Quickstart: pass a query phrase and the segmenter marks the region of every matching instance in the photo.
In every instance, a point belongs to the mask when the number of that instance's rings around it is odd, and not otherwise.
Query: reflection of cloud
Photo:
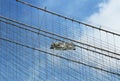
[[[112,28],[108,28],[107,26],[107,29],[112,29],[116,30],[120,32],[120,27],[119,29],[120,23],[119,24],[120,15],[120,11],[119,13],[120,5],[120,1],[117,2],[117,0],[111,0],[107,3],[100,3],[99,6],[99,12],[97,12],[90,16],[87,20],[93,23],[105,25],[110,27],[114,27]],[[82,54],[80,53],[75,53],[76,56],[81,54],[81,56],[79,56],[79,57],[83,56],[85,60],[82,60],[83,62],[90,63],[94,64],[94,66],[96,65],[97,67],[101,67],[107,70],[117,72],[118,68],[119,69],[120,65],[117,60],[107,57],[103,56],[99,54],[96,54],[88,52],[82,51]],[[107,47],[109,46],[112,51],[114,51],[115,47],[113,45],[114,45],[113,42],[114,42],[116,42],[116,46],[120,45],[119,38],[118,36],[118,40],[116,37],[115,40],[115,41],[114,40],[112,35],[109,35],[108,37],[108,41],[110,42],[107,42],[106,38],[107,39],[106,33],[101,33],[102,40],[100,37],[100,32],[98,31],[94,31],[94,37],[98,39],[95,41],[95,39],[90,39],[93,41],[88,40],[91,45],[93,45],[97,40],[100,43],[96,43],[95,46],[97,46],[101,47],[101,45],[102,45],[102,49],[103,48],[109,49]],[[78,33],[78,29],[74,29],[74,31],[72,30],[69,31],[72,33],[77,31],[77,33],[74,33],[75,37],[78,37],[74,39],[76,39],[76,40],[84,42],[88,39],[87,38],[85,34],[82,34],[82,37],[78,36],[80,31]],[[87,31],[88,35],[92,35],[93,33],[93,32],[89,31],[88,33]],[[105,76],[106,76],[108,75],[100,72],[100,74],[101,74]],[[80,52],[80,50],[77,50],[77,52]],[[72,66],[70,67],[74,68],[76,67]],[[102,44],[101,43],[101,40],[105,42],[102,42]],[[116,51],[119,53],[120,53],[118,50]],[[107,54],[111,55],[112,54],[106,53]],[[71,58],[74,58],[74,54],[73,57]],[[112,45],[110,45],[111,43],[112,43]],[[120,48],[115,48],[117,49],[118,49]],[[109,45],[108,43],[109,43],[110,43]],[[103,53],[105,53],[104,51]],[[77,70],[77,67],[76,68]]]
[[[116,17],[116,19],[117,19],[119,15],[119,13],[116,8],[113,2],[115,1],[112,0],[108,3],[104,3],[100,4],[100,10],[99,12],[94,14],[89,18],[88,19],[89,21],[100,24],[107,25],[111,27],[111,26],[115,26],[116,23],[118,26],[116,26],[117,28],[115,29],[118,29],[119,24],[120,25],[117,20],[114,25],[113,23]],[[116,61],[105,57],[99,56],[99,55],[95,57],[93,57],[94,55],[94,53],[92,53],[84,52],[83,50],[82,54],[83,52],[82,56],[83,54],[84,59],[87,59],[85,60],[81,60],[87,63],[88,62],[93,62],[94,64],[95,60],[97,64],[95,64],[99,67],[101,67],[101,65],[102,63],[105,67],[102,68],[108,69],[111,68],[111,64],[113,68],[114,67],[118,67],[120,65],[116,65]],[[54,64],[58,66],[59,68],[58,64],[59,66],[61,61],[59,58],[54,58]],[[81,39],[81,37],[76,38],[79,39],[77,40],[82,39],[83,41],[86,40],[86,38],[84,34]],[[74,32],[78,31],[77,32],[76,34],[75,32],[75,36],[78,36],[79,33],[77,33],[81,30],[75,30],[74,28]],[[76,58],[73,56],[79,55],[82,53],[74,53],[77,55],[71,55],[71,58]],[[75,66],[73,65],[75,64],[71,65],[71,68],[78,68]],[[96,36],[100,34],[97,34],[100,32],[95,32]],[[77,52],[80,52],[80,50],[77,50]],[[92,44],[94,41],[91,41]],[[120,5],[118,4],[117,4],[118,6]],[[60,53],[61,52],[57,53],[60,54]],[[110,16],[113,15],[112,17]],[[72,33],[71,30],[70,32]],[[98,58],[103,58],[101,59]],[[39,73],[34,73],[37,74]],[[50,51],[49,49],[48,51]],[[55,53],[54,51],[53,53]],[[79,57],[81,57],[80,55]],[[49,57],[48,58],[49,60]],[[37,67],[37,64],[36,65]]]
[[[99,12],[95,13],[88,18],[88,20],[92,22],[97,24],[101,24],[109,27],[113,27],[109,29],[113,29],[119,32],[120,32],[120,27],[119,29],[120,23],[119,24],[120,14],[120,1],[118,0],[109,0],[109,2],[107,3],[102,3],[99,5],[100,9]]]
[[[99,9],[100,7],[99,12],[97,12],[90,16],[87,20],[93,23],[100,24],[108,26],[107,29],[112,29],[117,31],[120,32],[120,27],[119,29],[120,23],[119,24],[120,14],[120,1],[118,0],[109,0],[109,2],[107,3],[100,3],[99,7]],[[109,69],[112,68],[116,69],[115,68],[117,69],[120,65],[120,64],[116,64],[117,62],[118,61],[109,58],[103,57],[105,58],[101,57],[102,58],[104,58],[100,61],[101,60],[95,60],[98,61],[100,64],[100,62],[103,63],[104,61],[104,65],[110,66],[108,67],[104,67]],[[116,36],[115,40],[117,41],[115,41],[117,46],[120,45],[120,42],[118,41],[120,38],[119,37],[117,38]],[[107,37],[109,37],[109,42],[111,43],[113,39],[112,35]],[[97,35],[99,35],[99,32],[95,32],[97,38]],[[103,38],[105,35],[103,34],[105,33],[101,34]],[[107,40],[103,39],[101,40],[105,41]],[[105,60],[106,59],[108,60]]]

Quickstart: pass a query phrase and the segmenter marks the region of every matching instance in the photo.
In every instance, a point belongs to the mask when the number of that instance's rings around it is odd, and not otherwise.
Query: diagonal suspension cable
[[[31,30],[24,28],[21,27],[21,29],[25,29],[24,30],[32,32],[37,34],[40,35],[54,39],[60,41],[64,41],[59,39],[53,38],[44,34],[41,34],[32,30]],[[79,52],[75,52],[77,54],[81,54]],[[17,25],[13,25],[13,27],[15,26]],[[7,21],[6,23],[8,24]],[[18,28],[20,28],[19,26]],[[71,53],[72,53],[72,52],[71,51]],[[76,57],[77,57],[77,56],[76,55]]]
[[[36,32],[32,30],[25,28],[24,28],[20,26],[18,26],[9,22],[8,22],[1,20],[0,21],[2,22],[13,25],[13,26],[27,30],[38,34],[43,36],[48,37],[52,39],[59,40],[57,41],[66,42],[60,39],[56,38],[55,38],[51,36],[46,35],[39,32]],[[108,55],[104,53],[98,52],[98,51],[87,48],[77,45],[74,46],[87,50],[100,54],[108,57],[113,58],[117,60],[120,60],[120,58],[109,55]],[[43,32],[47,32],[45,31],[43,30]],[[116,54],[116,55],[120,55],[120,54]],[[48,32],[48,33],[52,34],[49,32]],[[52,35],[54,35],[53,32]],[[61,39],[62,37],[60,35]],[[63,38],[63,39],[67,39],[65,38]],[[39,31],[41,31],[40,29]],[[56,34],[55,33],[55,35],[56,35]],[[58,36],[59,36],[59,35],[58,34]]]
[[[40,31],[42,31],[42,32],[50,34],[64,39],[69,40],[73,42],[75,42],[86,46],[94,48],[100,50],[110,53],[117,55],[119,55],[120,57],[120,54],[115,52],[114,52],[104,49],[94,46],[84,43],[80,42],[81,41],[76,41],[76,40],[65,37],[60,35],[56,34],[43,30],[39,29],[39,28],[28,25],[14,20],[1,16],[0,17],[1,18],[2,18],[6,20],[12,21],[13,22],[27,27],[30,28]]]
[[[75,70],[73,68],[69,67],[68,68],[73,69],[74,71],[77,72],[78,74],[81,74]],[[51,61],[47,59],[48,61]],[[72,76],[71,77],[76,78]],[[19,58],[17,58],[18,60]],[[12,49],[9,49],[12,50]],[[40,66],[40,67],[42,67]],[[28,56],[28,55],[27,56]],[[76,77],[77,78],[77,77]],[[98,79],[99,79],[99,78]]]
[[[67,58],[63,56],[58,55],[48,52],[42,50],[37,48],[31,47],[31,46],[20,43],[19,43],[15,41],[10,40],[6,38],[1,38],[0,36],[0,39],[5,41],[10,42],[14,44],[15,44],[28,48],[42,52],[52,56],[56,57],[70,61],[75,63],[85,65],[83,66],[87,66],[91,68],[92,68],[103,71],[109,73],[119,76],[120,76],[120,74],[118,73],[109,71],[98,67],[92,66],[82,62],[71,59]]]
[[[20,57],[15,54],[14,56],[14,53],[11,51],[12,49],[9,49],[10,51],[9,52],[10,52],[10,54],[13,54],[14,57],[20,60]],[[21,63],[17,62],[17,64],[20,64],[20,66],[22,66],[26,68],[26,66],[24,66]],[[70,75],[68,75],[78,80],[78,78],[74,76]],[[73,68],[67,66],[64,67],[69,68],[73,70]],[[38,65],[38,67],[43,67],[41,65]],[[28,55],[25,55],[25,57],[28,57]],[[52,61],[47,59],[48,61],[52,62]],[[2,59],[5,59],[5,57],[2,58]],[[49,70],[46,71],[51,72]],[[59,72],[56,73],[61,74]],[[21,58],[21,60],[24,60]],[[36,58],[37,59],[37,58],[39,59],[38,57]],[[38,71],[37,69],[36,71]],[[49,67],[51,68],[50,66]],[[81,74],[81,73],[78,73]],[[22,56],[21,56],[22,57]],[[13,63],[12,63],[13,64]],[[3,65],[4,65],[4,64]],[[56,67],[57,67],[57,66]],[[46,69],[45,69],[46,70]],[[75,70],[74,70],[75,71]],[[40,72],[40,71],[39,71]],[[56,72],[56,71],[55,71]],[[77,71],[76,72],[77,72]],[[66,80],[67,80],[67,79]],[[80,80],[79,81],[80,81]]]
[[[117,35],[115,36],[120,36],[120,34],[112,32],[113,31],[109,31],[98,27],[85,23],[82,22],[74,19],[70,18],[67,17],[56,13],[42,8],[38,7],[26,2],[20,0],[16,0],[16,1],[28,6],[29,6],[36,9],[49,13],[57,16],[68,20],[73,21],[77,23],[85,25],[85,26],[93,28],[99,30],[112,34]]]
[[[14,20],[1,16],[0,17],[1,18],[2,18],[16,23],[30,28],[40,31],[53,35],[54,35],[61,38],[72,41],[77,43],[81,43],[80,44],[88,46],[96,49],[108,52],[116,55],[120,55],[120,54],[114,52],[104,49],[94,46],[88,44],[78,41],[77,41],[73,39],[68,38],[60,35],[56,34],[43,30],[39,29],[39,28],[28,25]]]

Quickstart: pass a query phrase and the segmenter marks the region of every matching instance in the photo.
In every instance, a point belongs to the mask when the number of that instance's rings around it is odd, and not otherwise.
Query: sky
[[[119,24],[120,14],[120,9],[119,11],[120,7],[119,4],[120,6],[120,1],[118,0],[110,0],[106,3],[103,3],[99,4],[99,10],[100,11],[96,12],[90,16],[89,16],[88,20],[91,22],[101,25],[103,25],[103,27],[105,27],[109,29],[111,29],[116,32],[120,32],[120,27],[119,29],[120,23]]]
[[[119,22],[120,16],[120,1],[118,0],[69,0],[23,0],[39,7],[44,8],[46,7],[47,9],[48,10],[61,14],[65,16],[79,20],[83,22],[89,23],[97,26],[101,26],[103,28],[120,33],[120,27],[119,29],[120,24]],[[84,34],[85,29],[77,29],[80,27],[76,24],[73,26],[77,27],[72,29],[72,27],[67,30],[68,29],[63,30],[62,33],[58,27],[63,26],[67,24],[68,27],[74,25],[70,23],[72,22],[67,22],[63,20],[58,21],[57,18],[52,16],[50,17],[45,14],[34,9],[30,9],[30,8],[17,2],[14,0],[0,0],[0,15],[19,21],[32,25],[37,27],[42,25],[44,27],[38,27],[45,30],[57,32],[62,35],[66,34],[66,36],[75,38],[77,40],[81,39],[86,39]],[[22,79],[17,77],[21,76],[25,78],[26,80],[24,81],[34,81],[35,77],[37,81],[39,78],[35,76],[42,76],[42,78],[46,78],[47,77],[41,74],[37,71],[35,70],[39,70],[39,66],[40,66],[44,73],[46,70],[45,66],[46,62],[50,65],[49,61],[46,61],[46,57],[42,52],[41,54],[43,55],[39,55],[40,52],[20,47],[17,47],[21,50],[18,54],[17,52],[18,55],[12,54],[16,56],[12,58],[12,55],[8,55],[4,60],[5,55],[6,55],[15,51],[12,49],[18,50],[14,45],[7,43],[3,44],[3,46],[9,46],[12,48],[10,49],[7,48],[8,52],[4,51],[6,47],[3,47],[0,51],[2,50],[1,55],[0,53],[1,59],[2,57],[1,64],[7,63],[8,68],[3,65],[3,66],[0,67],[0,71],[4,70],[3,72],[5,72],[5,68],[7,69],[7,71],[6,75],[8,75],[6,79],[11,81],[16,80],[21,81]],[[60,63],[61,59],[56,58],[58,59],[54,59],[54,63],[56,66],[51,66],[53,67],[51,68],[56,68],[52,70],[50,68],[46,69],[53,72],[53,75],[52,75],[48,73],[49,77],[44,81],[54,81],[54,77],[56,81],[61,81],[60,78],[62,76],[67,79],[71,81],[74,81],[74,78],[70,78],[68,75],[62,74],[60,76],[56,74],[54,74],[53,70],[57,72],[63,71],[67,74],[72,74],[68,72],[70,71],[63,68],[59,68],[55,67],[60,65],[67,66],[70,64],[71,68],[73,68],[77,71],[82,72],[83,76],[78,75],[75,73],[71,71],[73,74],[73,76],[79,77],[83,78],[80,80],[84,81],[86,81],[90,80],[85,78],[88,77],[97,77],[92,79],[100,81],[97,78],[101,79],[103,75],[110,78],[108,79],[103,78],[103,80],[109,81],[109,79],[112,81],[116,80],[117,81],[119,79],[114,79],[108,76],[110,74],[104,75],[105,74],[100,72],[101,76],[97,76],[95,75],[97,74],[92,74],[93,71],[95,73],[95,70],[89,70],[90,68],[82,66],[78,68],[75,67],[76,64],[72,64],[72,63],[65,61],[61,61],[64,63]],[[34,46],[39,47],[38,45],[32,42],[33,41],[26,38],[28,37],[33,38],[34,41],[39,42],[36,35],[32,34],[30,35],[23,31],[18,29],[11,28],[7,30],[7,26],[4,24],[2,25],[6,27],[4,29],[3,27],[2,37],[7,37],[14,40],[30,45],[36,45]],[[14,78],[9,73],[13,71],[10,67],[11,66],[21,69],[19,70],[27,70],[28,73],[29,71],[29,77],[26,75],[22,75],[22,71],[18,71],[19,73],[16,77],[19,79]],[[45,49],[49,51],[51,50],[45,48],[52,42],[46,41],[43,44],[42,42],[40,47],[45,46],[41,49]],[[89,57],[86,62],[90,60],[97,61],[95,62],[103,63],[101,62],[105,60],[97,60],[97,59],[92,57],[92,58]],[[11,31],[13,31],[12,35],[13,35],[13,38],[8,35],[3,31],[7,31],[9,34],[11,29]],[[31,67],[23,68],[22,65],[22,62],[24,62],[23,64],[33,66]],[[28,55],[29,58],[25,57],[26,53],[30,54],[33,53],[36,60],[34,59],[32,55]],[[68,35],[67,36],[66,31],[70,33],[77,32],[78,32],[78,34],[70,35],[72,34]],[[54,23],[54,21],[60,23],[64,24],[63,25],[53,24],[49,24],[51,23],[49,22]],[[23,61],[19,62],[18,60],[17,62],[18,56],[19,54],[22,55],[18,57],[20,61],[23,57]],[[20,68],[19,64],[15,65],[13,61],[20,63],[21,63],[21,64]],[[112,66],[115,67],[119,67],[115,65],[116,61],[112,60],[114,65]],[[112,65],[108,61],[104,63],[110,66]],[[39,63],[38,56],[39,57],[43,60]],[[97,32],[93,32],[96,33],[96,39],[99,34],[98,32]],[[91,34],[92,30],[90,30],[86,33]],[[46,38],[45,38],[43,39],[38,39],[42,41],[47,40]],[[54,58],[50,56],[49,55],[47,59],[49,59]],[[18,31],[16,36],[14,34],[16,30]],[[85,57],[83,58],[88,58],[87,54],[83,56]],[[86,75],[87,70],[91,72],[90,73]],[[34,62],[32,61],[35,60],[34,65],[29,62]],[[79,33],[82,30],[82,34],[80,36]],[[3,77],[0,77],[1,80],[4,81]],[[38,15],[42,16],[40,20]],[[71,59],[75,57],[71,55]],[[52,27],[55,26],[54,28],[55,28],[53,31]],[[100,66],[95,63],[94,65],[98,66]],[[105,68],[110,69],[109,67],[105,67]],[[24,39],[26,39],[26,42],[24,42]],[[118,43],[116,44],[119,44],[118,40],[116,39]],[[15,76],[15,72],[12,74]],[[47,28],[46,26],[51,26]],[[82,70],[86,71],[86,72],[83,72]],[[45,24],[44,20],[45,21],[47,22]],[[8,60],[10,61],[8,63],[7,59]],[[20,35],[18,34],[22,32]],[[58,54],[61,52],[57,52]],[[25,52],[21,51],[24,50]],[[101,57],[100,55],[98,58]],[[79,35],[79,37],[76,36]],[[14,37],[16,37],[18,38],[14,38]],[[79,50],[76,51],[79,52]],[[52,52],[56,53],[53,51],[52,51]],[[113,40],[112,38],[111,41]],[[48,45],[45,44],[47,43]],[[67,52],[62,52],[65,53]],[[25,59],[27,58],[28,60]],[[107,59],[109,58],[104,58]],[[3,76],[6,74],[2,75]]]
[[[120,6],[119,7],[120,3],[119,0],[90,0],[92,1],[86,0],[76,0],[74,1],[70,0],[68,3],[67,0],[60,1],[58,0],[59,1],[54,0],[50,1],[46,0],[43,0],[43,3],[41,0],[41,4],[39,1],[38,5],[42,6],[44,8],[46,5],[47,7],[47,9],[64,15],[69,17],[69,16],[80,20],[81,21],[89,22],[89,23],[97,25],[102,25],[100,26],[105,27],[109,29],[115,31],[113,32],[118,32],[120,31],[119,27],[120,23],[119,25],[119,20],[118,20],[120,16],[119,17],[120,10],[119,12]]]
[[[92,1],[86,0],[74,0],[76,1],[68,0],[70,1],[66,0],[60,0],[62,1],[58,0],[57,1],[55,0],[50,0],[52,1],[44,0],[43,1],[39,1],[39,3],[37,3],[38,5],[44,8],[46,6],[48,10],[51,10],[58,13],[69,17],[69,16],[75,18],[79,18],[79,20],[85,19],[85,18],[90,16],[91,15],[95,12],[98,12],[99,8],[98,4],[104,2],[104,3],[108,0],[90,0]]]

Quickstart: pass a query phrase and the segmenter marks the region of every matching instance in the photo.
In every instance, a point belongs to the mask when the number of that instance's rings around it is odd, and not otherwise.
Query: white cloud
[[[92,23],[98,24],[101,25],[99,24],[103,25],[101,27],[105,29],[110,30],[112,31],[120,34],[120,0],[109,0],[107,3],[105,2],[99,4],[99,12],[97,12],[91,15],[87,20]],[[120,41],[120,37],[115,37],[115,40],[117,48],[118,48],[120,44],[119,39]],[[113,46],[114,45],[113,42],[114,41],[112,35],[109,35],[108,39],[109,37],[109,44],[110,42]],[[105,33],[100,34],[103,36],[101,37],[105,38],[104,40],[102,41],[105,41],[106,38],[104,37],[104,35]],[[99,35],[99,32],[94,32],[98,35]]]
[[[99,12],[97,12],[92,15],[88,18],[88,21],[93,22],[91,23],[102,24],[103,26],[107,26],[107,29],[111,29],[117,31],[115,32],[120,32],[120,0],[109,0],[109,2],[107,3],[101,3],[99,6],[100,9]]]
[[[116,31],[120,32],[120,27],[119,29],[120,23],[119,24],[120,14],[120,0],[110,0],[109,2],[105,3],[100,3],[99,6],[99,12],[97,12],[91,15],[87,20],[93,23],[105,25],[103,26],[108,26],[105,28],[110,29],[112,29]],[[110,69],[111,67],[113,69],[117,67],[120,68],[118,67],[120,64],[117,65],[116,62],[116,60],[111,59],[107,57],[99,55],[100,54],[96,54],[96,55],[95,57],[94,53],[90,53],[87,51],[88,52],[82,51],[82,54],[81,53],[80,50],[78,49],[75,54],[76,55],[80,55],[80,54],[82,55],[80,56],[77,58],[76,58],[77,60],[82,56],[85,58],[81,61],[86,63],[89,62],[87,63],[91,62],[89,63],[96,63],[94,64],[98,67],[102,67],[102,65],[104,69]],[[76,37],[79,42],[81,38],[81,41],[84,42],[85,42],[86,38],[86,35],[84,35],[81,37],[79,35],[76,35],[80,33],[75,33],[76,36],[78,36],[80,37]],[[54,64],[57,66],[61,64],[62,63],[60,59],[61,58],[54,58]],[[74,69],[78,69],[75,65],[71,63],[71,67]],[[97,38],[97,35],[99,35],[99,32],[95,32],[95,34],[97,34],[95,38]],[[94,42],[94,40],[92,40],[88,42],[92,42],[89,44],[93,44]],[[75,58],[74,55],[70,57],[73,58],[71,59]],[[76,31],[79,32],[79,31],[77,28],[74,32]],[[49,60],[53,61],[50,58],[51,57],[47,57],[50,59]],[[104,42],[106,38],[104,38],[103,40]],[[34,73],[37,75],[38,75],[38,73]],[[60,54],[59,51],[58,54]],[[91,33],[90,31],[89,33]],[[61,69],[63,69],[62,67]],[[73,33],[73,30],[72,31]],[[87,59],[88,58],[90,59]],[[37,67],[37,64],[36,65]],[[112,67],[111,66],[112,64]]]
[[[120,33],[120,0],[110,0],[106,3],[100,3],[99,6],[99,10],[100,11],[96,12],[90,16],[87,20],[88,21],[92,23],[94,23],[98,25],[98,24],[100,25],[101,23],[102,27],[102,28],[110,30],[115,32]],[[115,62],[116,64],[116,60],[111,59],[111,63],[109,60],[109,58],[106,58],[105,56],[105,58],[101,60],[102,61],[98,60],[95,60],[99,62],[99,63],[103,63],[104,60],[104,65],[108,64],[106,65],[110,66],[112,63],[113,67],[117,67],[118,69],[119,65],[120,64],[116,65]],[[120,45],[120,42],[118,41],[120,38],[119,36],[117,39],[116,37],[116,44],[119,45]],[[109,43],[110,41],[111,43],[113,39],[112,35],[108,37],[110,37]],[[96,36],[95,38],[97,38],[97,36],[98,36],[100,32],[95,32]],[[103,36],[104,38],[104,34],[100,34]],[[104,42],[106,39],[103,39]],[[104,59],[107,59],[106,62]],[[109,70],[109,67],[105,67],[108,68]],[[95,58],[90,58],[93,59]]]

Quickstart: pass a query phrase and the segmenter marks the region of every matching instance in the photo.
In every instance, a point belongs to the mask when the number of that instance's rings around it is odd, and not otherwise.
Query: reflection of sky
[[[99,81],[99,79],[103,81],[109,81],[108,78],[111,80],[111,77],[109,77],[109,74],[105,75],[106,77],[103,78],[104,72],[99,76],[97,76],[96,77],[97,73],[94,69],[73,63],[67,61],[62,59],[58,59],[62,62],[59,63],[55,58],[51,56],[47,56],[46,54],[30,49],[17,45],[9,43],[4,41],[0,41],[2,45],[0,49],[0,65],[1,63],[0,70],[0,81],[43,81],[72,81],[78,81],[80,80],[85,81],[89,81],[89,79],[97,81],[98,80]],[[52,16],[47,14],[43,12],[40,12],[34,9],[30,9],[30,8],[26,6],[16,2],[15,0],[0,0],[0,15],[1,15],[20,21],[31,25],[36,26],[44,30],[50,31],[62,35],[75,38],[73,34],[66,34],[68,33],[75,30],[75,28],[71,29],[71,28],[66,29],[63,25],[62,24],[67,25],[68,25],[68,27],[73,25],[71,23],[57,17]],[[74,0],[76,1],[70,0],[23,0],[34,4],[38,6],[43,7],[47,6],[47,9],[51,10],[64,15],[69,15],[76,18],[80,20],[84,20],[85,18],[90,16],[93,13],[98,11],[98,4],[103,1],[101,0]],[[51,43],[56,41],[43,37],[42,39],[37,35],[28,31],[13,27],[13,26],[1,23],[0,24],[0,28],[3,28],[0,32],[3,35],[0,35],[2,37],[8,38],[12,40],[17,41],[24,44],[43,49],[46,51],[49,51],[49,46]],[[78,32],[80,31],[78,28]],[[54,51],[51,52],[55,53]],[[58,23],[63,23],[61,24]]]

